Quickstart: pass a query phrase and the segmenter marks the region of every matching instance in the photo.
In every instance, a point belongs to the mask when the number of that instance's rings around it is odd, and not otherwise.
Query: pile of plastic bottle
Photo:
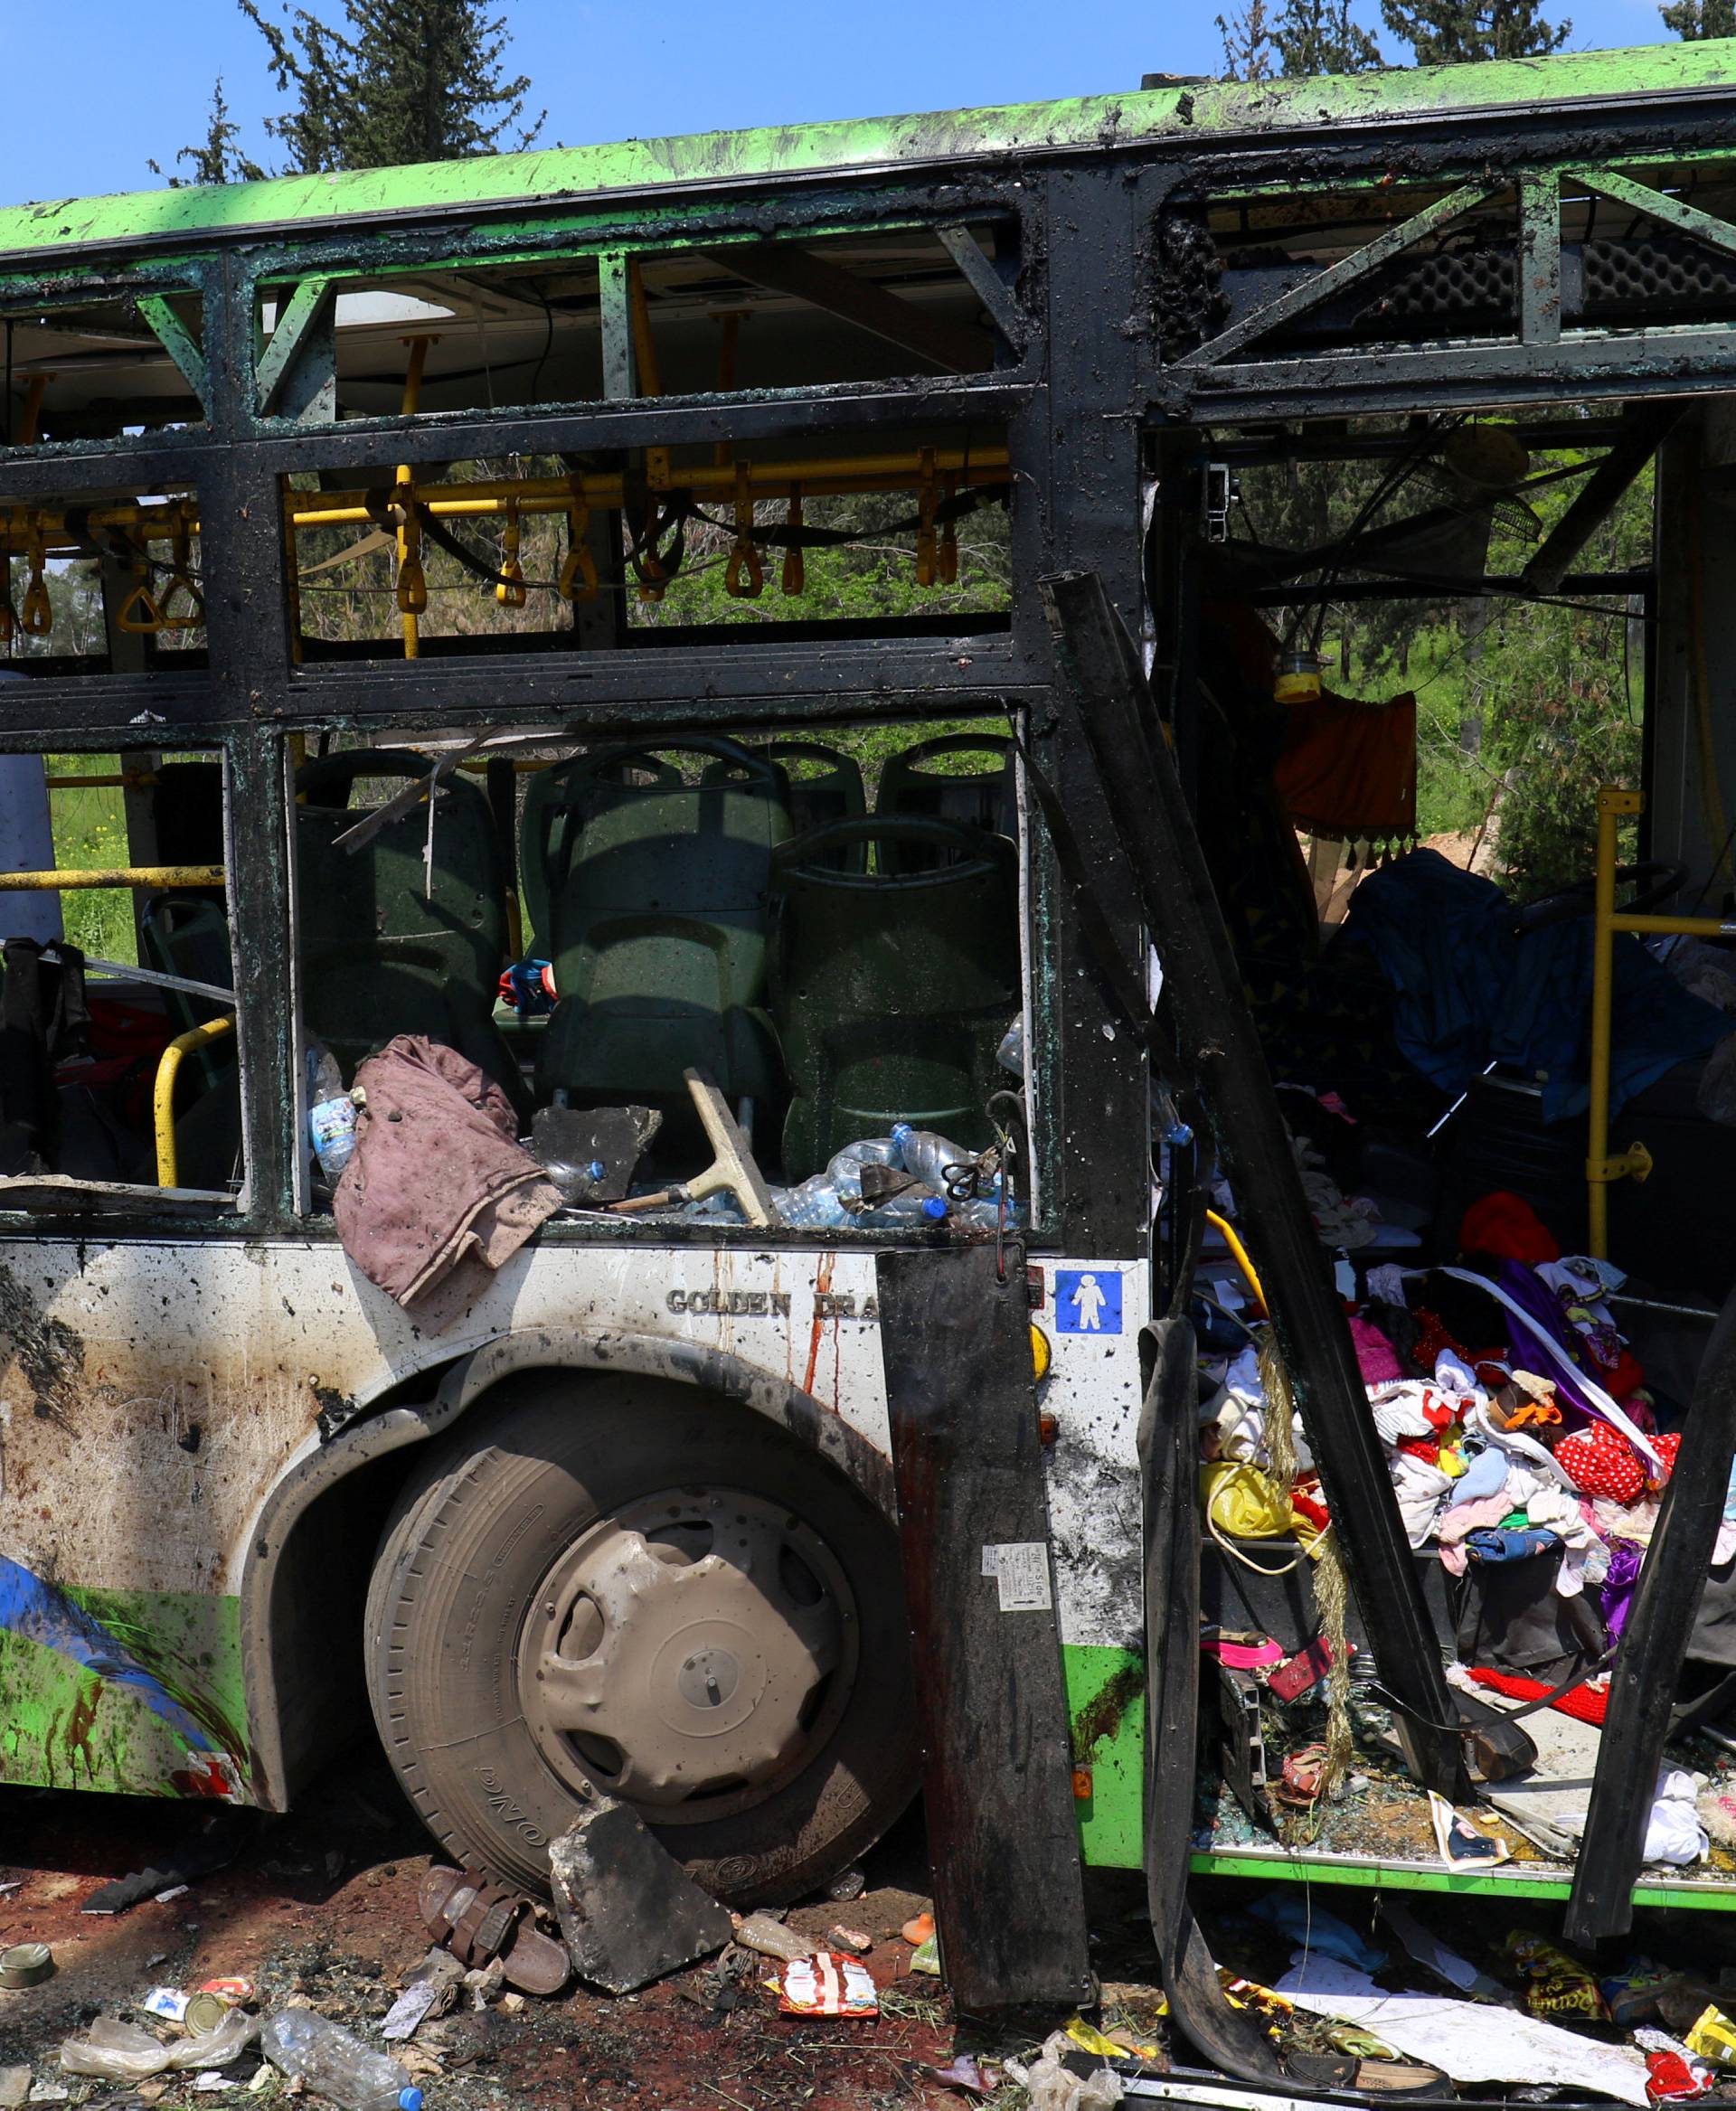
[[[951,1222],[993,1227],[1015,1217],[1010,1207],[1003,1219],[1003,1177],[999,1170],[984,1170],[981,1154],[964,1149],[939,1134],[898,1123],[888,1136],[865,1139],[846,1146],[834,1156],[825,1171],[792,1188],[772,1189],[771,1197],[779,1222],[795,1230],[924,1228]],[[887,1166],[907,1173],[916,1184],[868,1207],[863,1201],[863,1168],[869,1165]]]

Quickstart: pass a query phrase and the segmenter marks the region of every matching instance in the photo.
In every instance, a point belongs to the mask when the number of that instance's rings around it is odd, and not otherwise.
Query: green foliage
[[[175,158],[175,167],[190,163],[193,172],[189,177],[172,173],[166,178],[170,187],[212,185],[260,179],[266,172],[243,153],[240,145],[240,127],[231,120],[224,94],[222,76],[219,75],[213,87],[205,140],[179,149]],[[165,173],[158,163],[152,159],[146,165],[160,177]]]
[[[1272,28],[1271,38],[1283,76],[1293,78],[1359,72],[1382,65],[1382,52],[1374,36],[1352,20],[1348,0],[1289,0]]]
[[[301,5],[283,5],[281,23],[269,19],[257,0],[237,0],[267,41],[270,70],[278,90],[295,99],[266,128],[288,149],[291,169],[307,171],[365,168],[442,160],[497,151],[505,137],[521,124],[530,83],[526,76],[504,80],[500,65],[510,40],[504,16],[490,16],[477,0],[343,0],[344,28],[335,28]],[[514,146],[529,146],[541,129],[544,113],[519,132]]]
[[[1665,26],[1685,42],[1736,37],[1736,0],[1673,0],[1673,4],[1661,5],[1659,11]]]
[[[1440,596],[1267,612],[1282,636],[1319,638],[1330,686],[1371,699],[1414,690],[1419,706],[1419,834],[1475,834],[1487,826],[1495,848],[1497,875],[1518,899],[1534,898],[1585,878],[1590,872],[1599,786],[1638,781],[1644,658],[1637,620],[1620,599],[1527,601],[1495,596],[1486,602]],[[1271,547],[1321,550],[1364,517],[1385,466],[1352,461],[1285,464],[1242,472],[1242,530]],[[1653,478],[1649,469],[1637,477],[1575,564],[1590,572],[1643,567],[1651,558]],[[1493,528],[1487,562],[1490,574],[1513,576],[1582,485],[1578,476],[1531,487],[1524,496],[1538,519],[1528,531],[1516,512]],[[1420,482],[1402,486],[1363,522],[1391,525],[1439,495]],[[1567,468],[1592,458],[1564,449],[1532,462],[1533,476]],[[1381,430],[1385,421],[1360,420],[1356,432]],[[1481,746],[1467,749],[1466,732],[1475,725]]]
[[[49,796],[56,867],[62,870],[105,868],[130,862],[122,789],[118,787],[76,787],[52,790]],[[61,896],[64,936],[91,956],[130,965],[137,961],[133,894],[130,890],[65,890]],[[44,758],[49,777],[81,777],[118,774],[121,766],[118,754],[52,754]]]
[[[1553,25],[1542,15],[1543,0],[1381,0],[1382,20],[1391,33],[1410,46],[1416,64],[1429,65],[1544,55],[1561,48],[1572,30],[1571,20]]]

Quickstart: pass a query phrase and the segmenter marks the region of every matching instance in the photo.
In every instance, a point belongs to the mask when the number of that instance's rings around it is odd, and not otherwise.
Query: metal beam
[[[1486,181],[1460,185],[1344,259],[1260,307],[1175,363],[1184,368],[1218,364],[1244,344],[1314,306],[1486,199],[1494,186]]]
[[[1569,173],[1572,180],[1580,182],[1612,201],[1627,205],[1658,221],[1725,253],[1736,254],[1736,227],[1676,198],[1612,170],[1576,167]]]
[[[705,252],[710,261],[768,289],[802,300],[942,368],[958,372],[977,372],[989,365],[990,345],[975,327],[961,327],[927,312],[899,296],[795,244],[776,240],[716,246]]]
[[[207,372],[204,356],[165,296],[142,293],[136,297],[136,306],[140,317],[147,324],[203,406],[206,407]]]
[[[1612,448],[1525,565],[1521,575],[1521,588],[1544,594],[1557,592],[1571,564],[1689,407],[1682,402],[1671,401],[1640,408],[1629,414],[1626,434]]]
[[[1519,185],[1520,233],[1518,262],[1519,335],[1525,344],[1545,344],[1559,342],[1561,329],[1561,255],[1560,188],[1557,172],[1548,170],[1524,174]]]
[[[609,401],[633,398],[638,393],[635,354],[631,291],[631,262],[625,251],[602,253],[598,259],[604,398]]]
[[[255,382],[258,413],[262,416],[269,414],[294,362],[333,291],[335,281],[329,277],[317,276],[303,279],[279,311],[272,335],[258,363]]]
[[[935,229],[938,237],[988,311],[1002,336],[1014,350],[1024,350],[1030,332],[1027,320],[1009,285],[1001,277],[968,227],[962,225],[945,225]]]

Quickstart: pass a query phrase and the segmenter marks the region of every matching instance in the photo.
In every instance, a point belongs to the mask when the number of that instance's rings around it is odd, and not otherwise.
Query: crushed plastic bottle
[[[899,1151],[898,1163],[920,1183],[940,1192],[946,1191],[948,1168],[975,1166],[979,1154],[966,1150],[935,1132],[920,1130],[902,1122],[892,1125],[892,1137]]]
[[[327,1182],[335,1187],[355,1149],[356,1107],[344,1085],[336,1060],[323,1044],[316,1041],[308,1044],[307,1058],[308,1073],[309,1136],[316,1156]]]
[[[346,2111],[422,2111],[423,2092],[412,2085],[409,2071],[399,2061],[372,2049],[336,2023],[311,2010],[286,2009],[269,2017],[261,2032],[261,2050],[275,2067]]]
[[[795,1962],[813,1956],[818,1945],[814,1941],[802,1937],[765,1912],[755,1912],[740,1920],[734,1929],[734,1940],[744,1946],[785,1962]]]

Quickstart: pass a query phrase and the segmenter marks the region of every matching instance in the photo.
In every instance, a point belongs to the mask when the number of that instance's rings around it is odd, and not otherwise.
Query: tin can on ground
[[[0,1950],[0,1987],[14,1990],[33,1986],[47,1979],[54,1970],[53,1957],[48,1945],[38,1942],[26,1942]]]

